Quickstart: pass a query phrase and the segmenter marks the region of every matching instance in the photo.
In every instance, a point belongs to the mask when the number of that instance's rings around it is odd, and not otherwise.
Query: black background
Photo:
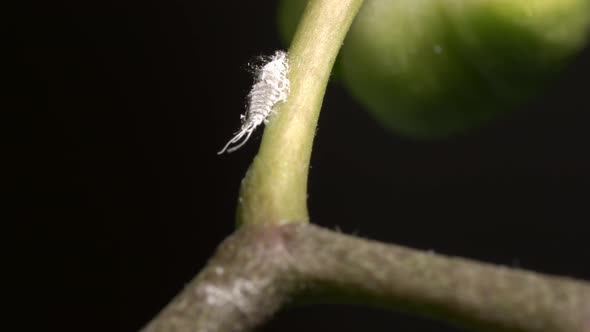
[[[17,206],[20,247],[13,251],[24,280],[43,283],[35,298],[42,313],[33,323],[56,324],[62,330],[137,331],[197,273],[223,238],[232,232],[238,185],[257,148],[260,133],[236,154],[215,155],[237,128],[252,78],[246,63],[282,47],[275,30],[275,1],[97,1],[55,1],[25,5],[15,13],[7,31],[15,41],[13,71],[2,94],[6,112],[26,117],[22,123],[4,122],[15,131],[5,149],[5,164],[11,167],[4,186]],[[328,87],[312,159],[309,204],[314,223],[374,239],[543,272],[590,279],[587,224],[590,159],[588,148],[590,51],[586,50],[535,101],[478,131],[445,141],[421,142],[394,136],[371,119],[337,82]],[[315,306],[282,312],[261,331],[366,331],[456,331],[437,323],[389,312],[344,306]]]

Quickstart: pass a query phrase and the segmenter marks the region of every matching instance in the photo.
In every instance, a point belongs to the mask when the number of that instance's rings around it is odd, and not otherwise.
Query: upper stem
[[[301,20],[288,53],[290,70],[288,76],[291,88],[287,101],[275,107],[277,113],[266,127],[258,154],[251,165],[242,183],[238,205],[237,219],[239,224],[272,224],[305,223],[309,220],[307,209],[307,179],[313,140],[324,94],[333,64],[345,36],[363,1],[364,0],[310,0]]]

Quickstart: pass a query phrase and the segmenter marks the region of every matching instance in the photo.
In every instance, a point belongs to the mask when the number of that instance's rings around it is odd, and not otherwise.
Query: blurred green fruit
[[[340,68],[343,81],[355,97],[386,126],[400,133],[414,137],[439,137],[461,132],[478,125],[498,114],[513,108],[537,92],[547,80],[557,72],[567,60],[585,45],[590,19],[590,0],[366,0],[349,33],[340,54]],[[294,26],[308,0],[282,0],[280,20],[284,26],[280,31],[294,31]]]

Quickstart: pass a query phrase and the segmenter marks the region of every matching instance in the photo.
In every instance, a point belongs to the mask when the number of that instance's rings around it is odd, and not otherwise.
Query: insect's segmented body
[[[270,59],[267,63],[257,70],[255,82],[248,96],[248,109],[245,115],[241,115],[242,125],[240,129],[235,135],[218,154],[222,154],[226,151],[230,153],[238,149],[246,143],[256,128],[263,123],[268,123],[268,117],[274,112],[273,107],[278,103],[283,102],[287,99],[289,92],[289,81],[287,77],[288,67],[287,53],[283,51],[277,51]]]

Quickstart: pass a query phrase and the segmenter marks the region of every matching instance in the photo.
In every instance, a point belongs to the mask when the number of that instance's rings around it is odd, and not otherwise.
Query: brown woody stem
[[[386,307],[428,316],[477,330],[541,332],[590,332],[590,285],[585,282],[445,256],[377,242],[346,235],[307,224],[279,226],[252,225],[243,227],[225,241],[203,271],[145,328],[142,332],[237,332],[248,331],[267,320],[290,298],[300,295],[327,302],[335,299]]]

